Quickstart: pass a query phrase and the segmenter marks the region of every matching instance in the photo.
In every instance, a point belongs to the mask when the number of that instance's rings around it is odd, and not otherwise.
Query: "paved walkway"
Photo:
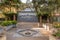
[[[17,32],[15,31],[19,29],[10,29],[12,30],[8,31],[6,37],[7,35],[7,40],[49,40],[49,32],[45,30],[42,28],[41,27],[40,31],[43,35],[44,36],[32,37],[16,37],[12,36]]]
[[[14,28],[8,31],[6,35],[7,39],[8,40],[49,40],[49,37],[50,33],[43,28],[39,29],[38,22],[38,18],[37,18],[36,14],[32,8],[33,11],[32,12],[30,8],[27,8],[21,12],[20,11],[18,15],[18,19],[17,22],[18,20],[17,26],[18,27],[14,29]],[[36,28],[40,30],[39,31],[42,35],[43,33],[43,36],[35,37],[13,37],[13,36],[16,32],[18,29],[23,29],[21,28],[25,29],[28,28],[32,29],[30,28]],[[23,31],[23,33],[24,33],[24,32]]]
[[[31,22],[33,23],[29,22],[21,22],[17,24],[17,28],[21,28],[19,29],[24,28],[24,29],[27,28],[39,28],[38,23],[36,22]]]

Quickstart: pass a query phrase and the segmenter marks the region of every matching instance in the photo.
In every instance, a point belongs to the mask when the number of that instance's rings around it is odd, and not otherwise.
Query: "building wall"
[[[4,2],[4,0],[0,0],[0,3]]]

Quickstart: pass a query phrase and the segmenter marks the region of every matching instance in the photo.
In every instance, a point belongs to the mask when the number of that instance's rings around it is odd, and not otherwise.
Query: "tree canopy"
[[[37,15],[49,14],[53,11],[57,9],[59,9],[60,5],[60,0],[33,0],[34,8],[35,8],[37,13],[39,14]]]

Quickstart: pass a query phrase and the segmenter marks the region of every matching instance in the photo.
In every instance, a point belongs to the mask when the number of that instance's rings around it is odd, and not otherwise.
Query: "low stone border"
[[[5,28],[6,31],[10,30],[11,28],[15,28],[17,26],[14,24],[12,25],[10,25],[6,27]]]
[[[0,37],[2,37],[5,33],[4,29],[0,27]]]

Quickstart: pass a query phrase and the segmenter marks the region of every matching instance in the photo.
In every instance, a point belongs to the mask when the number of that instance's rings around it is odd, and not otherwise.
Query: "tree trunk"
[[[13,16],[13,19],[15,22],[16,18],[15,13]]]
[[[9,20],[9,17],[7,17],[6,16],[5,21]]]
[[[47,23],[49,23],[49,18],[47,18]]]
[[[9,16],[9,20],[12,20],[10,18]]]
[[[42,17],[40,16],[39,27],[42,27]]]
[[[9,18],[5,18],[5,21],[9,20],[7,19]]]
[[[40,15],[40,23],[42,23],[42,17]]]

